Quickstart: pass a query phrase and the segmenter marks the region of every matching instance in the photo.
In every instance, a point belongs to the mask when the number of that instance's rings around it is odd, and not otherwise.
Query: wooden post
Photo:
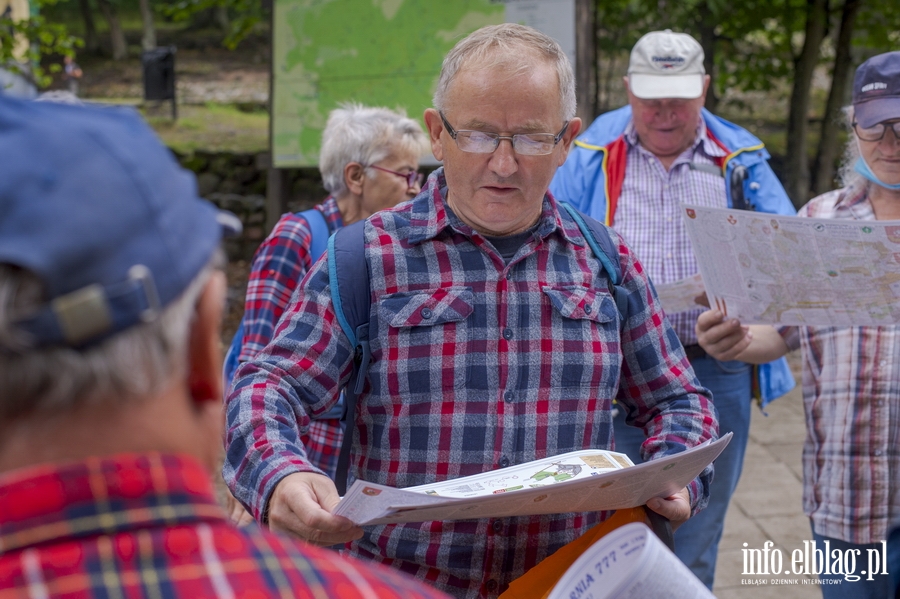
[[[577,115],[584,121],[583,128],[589,126],[596,116],[597,103],[596,80],[596,11],[595,0],[576,0],[575,12],[576,18],[576,62],[575,69],[576,81]]]
[[[266,235],[272,231],[281,216],[286,210],[290,182],[288,169],[280,169],[273,166],[270,153],[262,153],[257,156],[256,165],[259,170],[266,169],[267,173],[267,178],[265,208],[266,213],[265,228]]]

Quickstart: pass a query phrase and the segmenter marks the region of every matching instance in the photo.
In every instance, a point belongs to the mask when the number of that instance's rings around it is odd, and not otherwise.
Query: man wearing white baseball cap
[[[600,116],[576,141],[566,163],[558,170],[549,188],[557,200],[566,200],[593,217],[615,228],[637,253],[655,283],[668,283],[692,276],[699,271],[680,214],[682,204],[749,209],[789,215],[796,211],[767,162],[769,156],[761,141],[747,131],[703,109],[710,78],[705,72],[703,47],[689,35],[666,30],[647,33],[634,45],[624,81],[630,104]],[[718,361],[698,346],[694,326],[702,309],[667,314],[701,383],[711,390],[719,413],[721,433],[733,432],[735,437],[717,461],[707,509],[688,520],[675,534],[676,553],[710,589],[714,579],[717,553],[729,501],[739,478],[749,430],[751,396],[755,396],[764,404],[793,388],[794,380],[784,359],[754,368],[740,361]],[[614,421],[616,449],[626,453],[637,462],[642,461],[641,445],[645,439],[639,427],[646,424],[635,414],[624,410]]]

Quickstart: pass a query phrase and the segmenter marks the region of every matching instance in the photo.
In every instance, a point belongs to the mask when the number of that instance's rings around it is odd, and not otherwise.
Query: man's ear
[[[574,140],[581,131],[582,125],[582,120],[576,116],[569,123],[565,133],[560,141],[559,145],[563,147],[558,162],[558,166],[562,166],[565,162]]]
[[[444,129],[442,121],[437,110],[433,108],[425,109],[424,115],[424,119],[429,135],[433,154],[436,160],[443,161],[443,149],[441,139],[441,134]]]
[[[344,182],[350,193],[356,196],[361,196],[363,192],[363,185],[366,174],[365,173],[365,168],[360,164],[356,162],[350,162],[345,165],[344,170]]]
[[[191,323],[188,353],[189,366],[188,381],[190,395],[195,405],[210,401],[222,404],[224,388],[222,368],[221,329],[226,291],[226,282],[224,273],[216,269],[210,276],[197,302],[195,317]]]
[[[221,326],[224,312],[226,289],[226,278],[222,271],[217,270],[212,273],[197,302],[195,316],[190,327],[188,388],[193,416],[193,453],[204,465],[212,476],[216,476],[221,467],[221,455],[225,425],[223,406],[224,386],[222,367]]]

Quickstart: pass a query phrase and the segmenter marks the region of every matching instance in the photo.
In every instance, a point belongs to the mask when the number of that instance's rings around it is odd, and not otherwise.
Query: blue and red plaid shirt
[[[369,217],[365,226],[365,250],[372,290],[370,333],[372,361],[356,413],[350,476],[400,488],[469,475],[584,448],[612,448],[611,401],[616,398],[627,411],[632,424],[644,427],[649,437],[642,448],[647,459],[678,452],[717,436],[717,422],[707,391],[700,386],[639,262],[616,233],[630,309],[623,323],[608,288],[606,273],[572,219],[547,195],[534,233],[507,265],[492,245],[447,208],[443,173],[438,171],[415,199]],[[228,423],[225,477],[236,496],[260,518],[276,484],[289,473],[314,470],[299,439],[313,416],[331,408],[351,374],[353,349],[337,322],[331,301],[328,270],[321,262],[312,269],[272,344],[238,371],[227,405]],[[606,517],[605,513],[569,513],[543,516],[366,527],[364,538],[349,545],[352,553],[393,565],[460,597],[496,596],[529,568]],[[711,467],[688,486],[695,510],[706,501]]]
[[[310,546],[251,527],[235,529],[215,500],[209,475],[194,459],[184,456],[150,453],[111,456],[57,465],[43,465],[0,474],[0,599],[42,598],[141,597],[179,598],[268,597],[393,597],[399,599],[444,597],[440,593],[393,571],[339,556],[336,552]]]
[[[254,256],[248,281],[243,320],[244,334],[239,361],[245,362],[251,359],[272,340],[277,323],[286,309],[295,290],[318,256],[310,256],[312,234],[308,222],[297,214],[288,212],[281,217],[272,231],[257,250]],[[334,477],[343,436],[343,430],[338,418],[326,418],[313,421],[303,439],[309,460],[330,476]],[[314,208],[324,215],[329,231],[333,232],[343,226],[343,220],[335,199],[330,196]]]
[[[260,245],[254,256],[248,281],[243,320],[244,332],[239,362],[249,361],[272,340],[276,325],[290,302],[291,296],[318,256],[310,256],[312,234],[307,221],[296,213],[285,213],[279,220],[268,237]],[[329,197],[314,208],[323,213],[330,233],[344,226],[335,198]]]

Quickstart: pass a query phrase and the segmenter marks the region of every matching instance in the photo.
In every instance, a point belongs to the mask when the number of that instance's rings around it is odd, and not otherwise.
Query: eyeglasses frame
[[[897,128],[900,124],[900,120],[895,120],[889,123],[885,122],[876,123],[876,125],[882,125],[883,127],[882,133],[878,138],[872,139],[866,139],[859,134],[858,126],[858,122],[854,121],[851,124],[857,137],[863,141],[872,142],[877,142],[883,139],[888,129],[891,129],[896,139],[900,141],[900,132]]]
[[[402,177],[407,180],[408,189],[417,186],[421,187],[424,180],[424,175],[415,170],[413,170],[405,174],[401,172],[396,171],[375,165],[368,165],[367,168],[371,168],[392,174]]]
[[[450,125],[442,111],[437,111],[447,132],[456,143],[460,150],[469,153],[482,153],[480,152],[471,152],[460,147],[457,137],[460,132],[469,132],[480,133],[492,137],[495,141],[493,151],[482,154],[492,154],[499,146],[500,142],[504,139],[508,139],[515,151],[515,138],[520,135],[525,136],[535,134],[515,134],[511,136],[502,136],[494,133],[474,130],[456,130]],[[571,121],[566,121],[561,129],[553,138],[553,143],[554,147],[559,143],[566,131]],[[538,156],[551,154],[552,150],[544,154],[522,154],[525,155]]]

